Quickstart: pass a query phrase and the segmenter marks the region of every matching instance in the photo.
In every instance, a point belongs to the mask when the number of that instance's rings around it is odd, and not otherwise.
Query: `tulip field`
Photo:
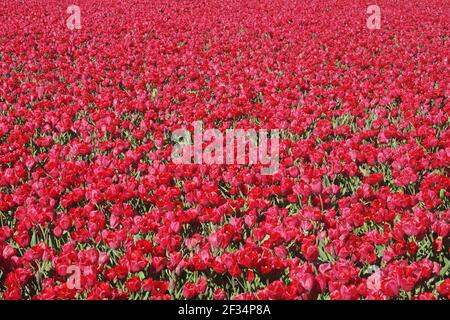
[[[0,7],[0,300],[80,299],[181,300],[187,299],[292,300],[447,300],[450,296],[450,7],[447,0],[341,0],[128,0],[7,0]],[[268,158],[251,151],[251,137],[271,132]],[[224,146],[229,133],[249,137],[243,148]]]

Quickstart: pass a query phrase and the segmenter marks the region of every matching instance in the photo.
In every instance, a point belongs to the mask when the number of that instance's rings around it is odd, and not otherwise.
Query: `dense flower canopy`
[[[450,249],[449,11],[447,0],[409,1],[375,0],[381,11],[381,29],[371,30],[366,25],[370,1],[290,0],[102,1],[76,0],[81,11],[81,28],[71,29],[66,26],[68,0],[9,0],[0,5],[0,239],[0,299],[444,299],[450,298]],[[206,128],[277,129],[281,131],[279,172],[262,176],[259,165],[174,164],[171,158],[171,132],[182,127],[192,129],[192,122],[201,120]],[[67,280],[79,267],[80,283],[74,288]]]

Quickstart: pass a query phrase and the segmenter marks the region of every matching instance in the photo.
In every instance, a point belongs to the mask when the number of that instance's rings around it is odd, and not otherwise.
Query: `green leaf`
[[[444,267],[442,268],[440,273],[442,277],[443,276],[446,275],[446,274],[450,267],[450,260],[445,258],[443,259],[445,259],[445,263],[446,263]]]
[[[30,242],[30,246],[32,247],[36,245],[36,232],[33,232],[32,235]]]

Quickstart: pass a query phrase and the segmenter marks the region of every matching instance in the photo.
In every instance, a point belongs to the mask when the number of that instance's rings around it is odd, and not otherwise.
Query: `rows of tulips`
[[[449,17],[447,0],[403,1],[375,0],[381,11],[381,29],[368,30],[366,9],[373,2],[360,0],[219,0],[174,1],[158,0],[101,1],[75,0],[81,14],[81,28],[71,30],[66,26],[68,0],[10,0],[0,5],[0,245],[0,299],[450,299],[450,184]],[[260,174],[261,164],[177,164],[173,163],[171,132],[182,127],[191,130],[194,120],[224,132],[229,128],[280,130],[279,171],[271,175]]]

